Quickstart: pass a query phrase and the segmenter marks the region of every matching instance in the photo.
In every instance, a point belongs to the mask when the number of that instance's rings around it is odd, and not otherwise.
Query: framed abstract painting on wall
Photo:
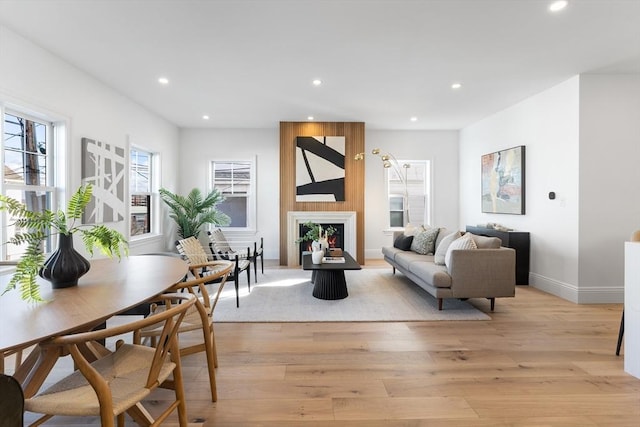
[[[482,191],[481,204],[483,213],[493,213],[525,215],[525,145],[511,148],[483,155],[481,159],[481,179]]]
[[[296,202],[336,202],[345,200],[345,136],[297,136],[296,141]]]
[[[98,223],[123,221],[125,217],[125,186],[126,166],[125,149],[117,145],[82,137],[82,183],[93,185],[93,196],[83,215],[83,223]]]

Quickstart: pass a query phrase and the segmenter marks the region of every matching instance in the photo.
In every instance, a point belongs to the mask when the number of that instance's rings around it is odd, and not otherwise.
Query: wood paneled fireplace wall
[[[364,174],[365,162],[353,160],[356,154],[364,151],[364,137],[365,127],[363,122],[280,122],[280,265],[288,265],[288,253],[290,245],[287,239],[287,212],[296,211],[321,212],[351,211],[356,213],[356,253],[352,254],[360,264],[364,264]],[[296,202],[296,140],[297,136],[345,136],[345,201],[339,202]]]

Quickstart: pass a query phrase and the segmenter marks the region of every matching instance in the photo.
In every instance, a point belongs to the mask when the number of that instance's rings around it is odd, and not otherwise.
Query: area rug
[[[251,286],[251,292],[247,292],[246,275],[242,277],[240,283],[241,294],[240,307],[236,308],[235,292],[233,283],[227,283],[214,311],[214,322],[316,322],[427,321],[452,321],[491,320],[489,316],[466,302],[455,299],[445,299],[442,312],[437,309],[437,300],[412,282],[400,273],[392,274],[390,268],[366,268],[356,271],[345,271],[349,296],[340,300],[320,300],[312,296],[313,285],[310,281],[311,272],[295,268],[276,268],[265,270],[265,274],[258,273],[258,283]]]

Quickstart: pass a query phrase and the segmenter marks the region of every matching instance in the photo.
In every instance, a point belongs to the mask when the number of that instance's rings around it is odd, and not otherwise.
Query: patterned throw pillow
[[[465,235],[453,241],[449,246],[446,253],[445,258],[445,265],[450,269],[451,251],[459,249],[478,249],[474,241],[470,235]]]
[[[411,245],[411,250],[419,254],[428,255],[432,255],[435,251],[435,244],[440,228],[431,228],[420,232],[414,236],[413,241]]]

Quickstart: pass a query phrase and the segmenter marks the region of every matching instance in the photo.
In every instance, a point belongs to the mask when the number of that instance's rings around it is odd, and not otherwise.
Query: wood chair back
[[[215,377],[215,369],[218,365],[213,322],[213,311],[229,274],[233,268],[233,263],[226,261],[213,261],[217,267],[216,272],[208,276],[197,277],[191,280],[185,280],[174,285],[172,291],[176,292],[185,291],[197,297],[196,301],[193,307],[189,309],[179,329],[179,333],[184,333],[196,330],[201,330],[203,339],[188,346],[180,345],[181,357],[205,351],[206,355],[210,383],[211,397],[213,402],[217,401],[217,391]],[[158,343],[159,328],[152,326],[138,331],[134,334],[134,343],[141,343],[148,337],[153,347]],[[221,278],[215,297],[210,297],[206,284],[214,278]],[[160,306],[152,306],[150,318],[161,312],[164,308]]]
[[[25,401],[25,409],[31,412],[45,414],[38,423],[57,415],[100,416],[102,426],[114,426],[114,413],[118,418],[119,425],[124,422],[124,412],[128,412],[136,421],[161,423],[177,407],[180,426],[187,426],[186,408],[177,335],[181,324],[187,312],[196,302],[195,296],[189,293],[173,293],[160,295],[157,300],[167,308],[156,316],[98,330],[67,335],[54,338],[40,345],[54,347],[70,354],[78,371],[66,377],[43,392]],[[151,391],[163,384],[172,374],[176,399],[154,420],[149,420],[149,415],[138,406]],[[134,332],[160,323],[158,344],[155,349],[135,344],[125,344],[121,339],[117,342],[115,352],[110,353],[96,343],[102,340]],[[95,395],[89,393],[92,388]]]

